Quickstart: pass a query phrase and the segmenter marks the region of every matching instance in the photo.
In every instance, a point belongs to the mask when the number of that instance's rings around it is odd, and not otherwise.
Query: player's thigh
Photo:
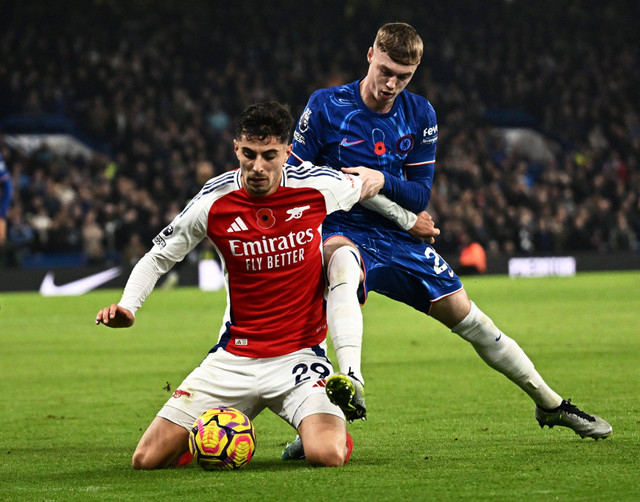
[[[344,419],[334,415],[322,413],[310,415],[304,418],[300,424],[297,430],[304,446],[305,455],[308,462],[314,465],[324,465],[328,466],[337,465],[342,465],[347,454],[346,437],[346,427]]]
[[[264,408],[255,392],[256,374],[259,370],[258,363],[255,359],[232,355],[221,348],[204,359],[200,366],[194,369],[183,381],[158,413],[158,415],[187,429],[191,428],[197,417],[207,410],[216,407],[222,406],[235,408],[244,413],[252,419]]]
[[[188,448],[188,430],[181,426],[166,419],[156,416],[147,429],[141,438],[137,446],[132,459],[132,464],[135,469],[154,469],[167,467]]]
[[[470,301],[464,289],[462,289],[454,293],[444,297],[436,301],[432,302],[429,314],[434,318],[439,321],[450,329],[454,327],[462,321],[469,313],[471,306]]]
[[[432,305],[441,300],[462,290],[462,283],[453,270],[448,264],[431,246],[416,242],[410,245],[395,246],[381,245],[373,252],[364,251],[363,256],[367,263],[367,275],[365,283],[368,290],[373,290],[390,298],[404,303],[426,314],[431,314]]]

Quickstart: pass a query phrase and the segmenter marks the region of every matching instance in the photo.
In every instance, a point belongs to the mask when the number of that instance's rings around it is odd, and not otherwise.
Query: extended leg
[[[550,427],[557,425],[569,427],[582,437],[604,438],[611,434],[612,428],[608,423],[599,417],[586,414],[560,396],[549,387],[536,370],[532,362],[516,342],[497,328],[491,319],[482,312],[474,303],[469,301],[463,290],[433,304],[430,314],[450,327],[452,331],[471,343],[475,350],[488,365],[505,375],[527,393],[537,405],[536,418],[541,426],[546,425]]]
[[[555,408],[561,404],[562,398],[547,385],[536,370],[532,362],[517,343],[498,329],[490,318],[483,313],[472,301],[470,311],[463,321],[453,327],[452,331],[471,343],[475,350],[488,365],[502,373],[524,390],[537,404],[545,408]]]

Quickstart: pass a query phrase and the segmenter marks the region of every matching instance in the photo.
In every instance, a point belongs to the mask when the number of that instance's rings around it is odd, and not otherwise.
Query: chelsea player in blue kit
[[[391,222],[357,204],[348,212],[335,212],[323,223],[324,257],[328,281],[327,310],[329,326],[341,373],[333,375],[327,380],[327,392],[333,402],[341,407],[349,420],[366,417],[360,360],[362,340],[362,317],[355,314],[369,289],[404,303],[436,319],[470,343],[484,361],[516,384],[530,396],[536,405],[536,418],[541,426],[567,426],[582,437],[605,438],[611,434],[612,428],[605,420],[582,411],[552,390],[541,377],[528,357],[515,341],[502,332],[468,297],[459,278],[429,242],[420,241],[404,233]],[[380,28],[367,54],[369,68],[365,78],[348,84],[314,92],[299,120],[294,136],[293,151],[288,163],[298,164],[304,161],[334,167],[353,166],[342,170],[361,176],[364,190],[383,194],[414,213],[424,212],[428,206],[434,173],[438,127],[435,112],[428,100],[405,89],[419,65],[423,51],[423,42],[413,27],[404,23],[389,23]],[[293,458],[303,450],[297,439],[283,454],[283,458]]]

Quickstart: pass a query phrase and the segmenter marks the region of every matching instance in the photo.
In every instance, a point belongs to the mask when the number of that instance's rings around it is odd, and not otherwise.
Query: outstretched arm
[[[104,308],[99,311],[96,317],[96,325],[101,324],[114,328],[129,327],[134,324],[136,312],[153,289],[157,281],[165,271],[169,269],[174,264],[165,258],[159,258],[150,252],[141,258],[132,271],[126,285],[120,302]]]
[[[171,269],[175,263],[183,259],[206,235],[206,223],[208,215],[208,211],[202,209],[207,207],[208,201],[198,195],[170,225],[154,238],[154,247],[141,258],[133,269],[129,277],[120,301],[116,304],[101,309],[96,316],[96,324],[103,324],[110,327],[128,327],[133,325],[136,313],[153,289],[160,277]]]
[[[174,266],[175,261],[153,250],[143,256],[132,270],[119,303],[101,309],[96,316],[96,324],[103,324],[111,328],[129,327],[133,325],[136,312],[151,292],[160,277]]]

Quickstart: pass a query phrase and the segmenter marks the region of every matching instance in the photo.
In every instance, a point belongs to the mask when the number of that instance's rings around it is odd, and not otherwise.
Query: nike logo
[[[60,286],[55,285],[54,280],[54,272],[48,272],[45,276],[41,284],[39,292],[44,296],[53,296],[80,295],[88,292],[108,282],[122,273],[120,267],[114,267],[105,271],[97,273],[81,279],[70,282]]]
[[[332,291],[336,288],[342,285],[347,284],[346,282],[342,282],[344,283],[340,283],[330,288],[330,291]]]
[[[501,334],[497,337],[495,339],[496,342],[500,340],[502,335],[502,333],[499,333]]]
[[[364,142],[366,140],[362,140],[348,141],[347,137],[344,137],[340,145],[344,147],[348,147],[353,146],[360,143]]]

